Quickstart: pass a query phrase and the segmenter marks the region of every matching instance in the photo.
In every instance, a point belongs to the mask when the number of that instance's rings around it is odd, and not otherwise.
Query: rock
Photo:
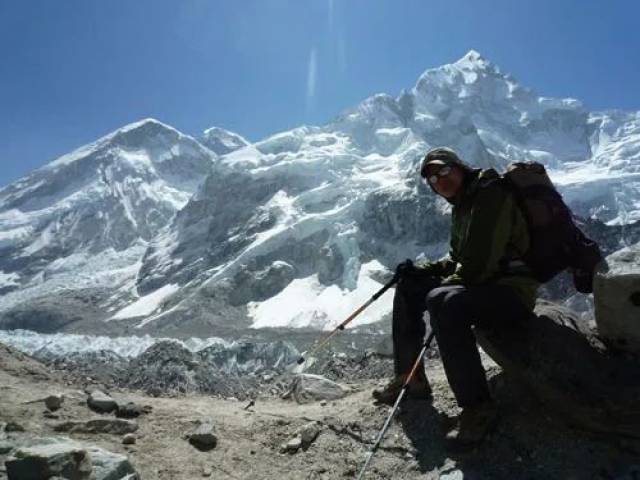
[[[87,400],[87,405],[93,410],[99,413],[110,413],[115,411],[118,409],[118,405],[116,401],[108,395],[103,392],[99,390],[93,390],[90,394]]]
[[[212,474],[213,473],[211,468],[209,467],[204,467],[203,469],[202,476],[205,477],[210,477]]]
[[[567,423],[582,429],[639,440],[640,434],[640,358],[617,354],[608,350],[593,333],[588,320],[558,305],[541,300],[536,305],[537,316],[512,329],[476,330],[475,335],[481,347],[503,370],[507,375],[517,378],[550,410]]]
[[[12,473],[7,465],[8,479],[24,480],[49,478],[72,479],[82,480],[86,479],[97,480],[139,480],[139,476],[128,460],[126,456],[110,452],[95,446],[87,446],[65,437],[42,437],[29,440],[29,443],[16,448],[10,460],[15,462],[11,467]]]
[[[281,453],[294,453],[298,451],[303,445],[302,439],[300,435],[298,435],[282,445],[281,448]]]
[[[314,421],[306,424],[304,426],[297,430],[296,434],[301,438],[302,444],[302,448],[306,450],[316,439],[320,432],[320,427],[318,423]]]
[[[143,407],[132,402],[129,402],[124,405],[118,405],[118,408],[116,412],[116,416],[120,418],[136,418],[140,416],[140,415],[144,413]]]
[[[77,480],[92,479],[92,460],[87,450],[78,444],[70,442],[62,442],[18,448],[5,463],[9,480],[39,480],[56,476]]]
[[[52,412],[48,410],[46,410],[43,412],[43,416],[46,418],[51,419],[59,419],[60,417],[59,415]]]
[[[188,435],[189,442],[196,448],[202,451],[207,451],[216,447],[217,443],[217,436],[215,435],[213,422],[205,421],[192,433]]]
[[[48,410],[52,412],[56,411],[61,408],[62,402],[63,404],[64,399],[63,395],[56,394],[47,396],[44,400],[45,405]]]
[[[267,299],[278,293],[294,279],[295,275],[295,268],[291,265],[283,261],[278,260],[271,263],[262,270],[256,271],[244,264],[236,274],[233,279],[234,288],[230,291],[229,300],[232,305],[243,305],[251,301],[262,301]]]
[[[596,323],[600,334],[607,342],[618,349],[640,354],[640,244],[623,249],[607,257],[608,271],[597,273],[594,279],[594,294]]]
[[[102,433],[122,435],[135,432],[138,428],[137,423],[129,420],[114,418],[98,418],[85,421],[69,421],[58,424],[53,427],[54,431],[62,432],[81,433]]]
[[[323,400],[333,400],[341,398],[347,395],[350,392],[345,388],[337,383],[319,375],[309,374],[300,374],[295,377],[292,386],[292,394],[294,399],[300,404]]]
[[[15,422],[11,421],[4,426],[4,431],[7,432],[24,432],[25,428],[21,425]]]
[[[139,476],[125,455],[118,454],[93,446],[86,447],[91,459],[95,476],[95,480],[140,480]]]
[[[136,443],[136,436],[131,433],[129,433],[123,436],[122,443],[125,445],[131,445]]]

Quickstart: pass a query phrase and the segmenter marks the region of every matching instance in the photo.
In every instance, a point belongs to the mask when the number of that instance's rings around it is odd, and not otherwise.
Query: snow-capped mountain
[[[511,161],[536,160],[545,164],[575,212],[616,226],[640,220],[640,112],[589,112],[578,100],[542,98],[472,50],[455,63],[427,70],[412,88],[395,97],[383,94],[373,95],[324,126],[304,126],[272,136],[252,144],[236,134],[215,127],[206,131],[200,141],[209,147],[169,129],[209,160],[207,177],[184,166],[183,172],[205,180],[181,197],[185,200],[172,211],[177,213],[145,239],[144,252],[129,263],[129,273],[136,272],[135,288],[129,288],[138,298],[125,306],[113,302],[108,319],[162,332],[207,325],[219,328],[254,326],[331,327],[371,296],[381,285],[387,271],[399,261],[422,254],[434,258],[445,252],[448,239],[448,206],[417,181],[417,166],[428,147],[451,145],[473,166],[502,168]],[[19,204],[4,203],[7,190],[28,200],[32,183],[22,180],[0,191],[0,222],[25,214]],[[390,293],[367,310],[355,324],[376,322],[391,311]],[[33,221],[27,219],[21,224],[0,223],[3,238],[21,225],[26,228]],[[5,283],[14,282],[21,269],[4,270]],[[171,150],[167,144],[147,156],[163,158]],[[95,145],[69,155],[73,158],[95,151]],[[94,270],[94,278],[109,269],[105,266]],[[126,222],[126,207],[120,212]],[[46,174],[39,179],[48,184]]]
[[[0,306],[4,309],[23,305],[25,301],[63,291],[89,289],[122,290],[108,296],[114,300],[136,296],[134,280],[147,245],[184,205],[210,172],[216,156],[195,140],[156,120],[148,119],[124,127],[88,145],[55,160],[14,183],[0,190],[0,281]]]

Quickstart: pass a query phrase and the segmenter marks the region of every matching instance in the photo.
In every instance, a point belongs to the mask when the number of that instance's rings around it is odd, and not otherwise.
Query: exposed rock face
[[[213,127],[204,131],[201,139],[201,143],[206,146],[215,153],[219,155],[224,155],[249,145],[249,142],[240,135],[218,127]]]
[[[230,293],[229,300],[233,305],[240,305],[245,304],[250,301],[262,301],[274,295],[283,289],[295,276],[295,269],[290,264],[283,261],[276,261],[262,270],[256,272],[252,272],[246,267],[239,270],[232,281],[235,287]]]
[[[595,315],[599,333],[613,346],[620,349],[640,354],[640,243],[634,247],[626,248],[607,257],[609,271],[596,274],[594,281]]]

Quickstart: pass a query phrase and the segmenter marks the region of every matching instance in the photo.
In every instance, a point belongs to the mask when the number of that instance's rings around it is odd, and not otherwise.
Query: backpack
[[[552,183],[543,165],[537,162],[516,162],[509,165],[506,172],[502,176],[503,182],[514,194],[515,199],[524,214],[530,235],[530,247],[522,259],[532,272],[534,277],[541,283],[547,282],[561,272],[569,268],[572,272],[574,285],[579,292],[591,294],[594,274],[597,265],[603,258],[598,244],[586,236],[575,223],[573,215]]]

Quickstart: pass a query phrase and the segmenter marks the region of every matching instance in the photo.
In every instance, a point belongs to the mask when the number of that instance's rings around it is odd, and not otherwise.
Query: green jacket
[[[539,282],[530,274],[530,270],[518,259],[529,247],[529,236],[526,221],[512,194],[503,185],[494,169],[484,170],[474,169],[467,177],[461,191],[453,201],[450,247],[449,256],[439,261],[418,263],[416,267],[428,270],[430,274],[444,277],[442,285],[452,285],[459,284],[467,286],[495,283],[512,287],[527,306],[532,310],[535,304]]]

